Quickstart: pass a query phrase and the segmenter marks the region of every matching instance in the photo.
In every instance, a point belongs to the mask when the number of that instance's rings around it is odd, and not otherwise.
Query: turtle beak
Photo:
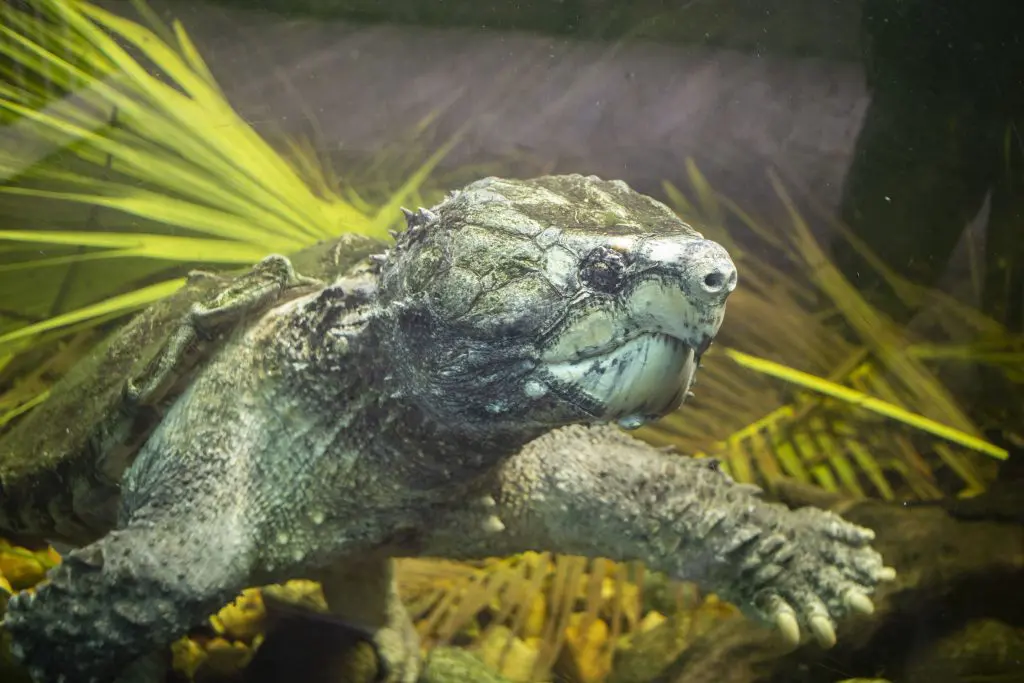
[[[647,241],[632,285],[612,308],[598,306],[576,319],[542,358],[549,376],[575,396],[585,396],[597,406],[592,412],[632,429],[676,409],[685,399],[694,380],[700,358],[715,337],[724,318],[726,300],[737,284],[736,269],[726,251],[715,242],[685,236]]]
[[[727,298],[736,288],[738,279],[736,267],[725,249],[714,241],[694,239],[654,239],[644,246],[645,260],[649,265],[643,280],[635,287],[626,305],[629,316],[635,326],[643,331],[667,335],[681,341],[693,350],[698,360],[708,348],[718,332],[724,318]]]

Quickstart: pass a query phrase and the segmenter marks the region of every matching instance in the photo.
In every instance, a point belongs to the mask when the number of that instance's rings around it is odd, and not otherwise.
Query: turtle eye
[[[594,249],[585,257],[580,269],[580,280],[584,285],[593,290],[606,293],[613,293],[620,287],[627,264],[626,256],[621,252],[606,246],[602,246]]]

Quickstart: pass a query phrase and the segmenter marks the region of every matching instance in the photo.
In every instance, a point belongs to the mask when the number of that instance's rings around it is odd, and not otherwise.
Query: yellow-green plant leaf
[[[49,390],[46,390],[34,396],[29,400],[17,406],[12,409],[0,414],[0,429],[12,420],[28,411],[45,401],[49,396]]]
[[[6,273],[25,270],[34,271],[41,269],[99,260],[105,260],[141,256],[136,249],[106,249],[98,251],[83,253],[77,253],[54,257],[33,259],[19,262],[0,265],[0,273]]]
[[[768,360],[755,357],[734,349],[728,349],[724,352],[737,363],[752,370],[775,377],[818,393],[824,394],[931,434],[937,437],[1002,460],[1008,457],[1007,450],[977,437],[890,403],[828,380]]]
[[[145,287],[92,304],[48,319],[41,322],[25,326],[0,336],[0,349],[9,344],[45,332],[92,318],[113,314],[124,314],[142,308],[175,292],[185,284],[186,278],[178,278]]]
[[[877,460],[860,444],[852,439],[847,439],[844,445],[853,456],[858,466],[866,475],[884,500],[892,500],[896,497],[894,492]]]
[[[790,217],[794,246],[819,286],[842,312],[847,322],[915,397],[921,409],[926,406],[940,416],[951,428],[963,433],[973,429],[973,425],[949,394],[948,390],[921,363],[901,350],[906,345],[892,323],[882,312],[871,307],[828,259],[813,236],[807,223],[777,173],[770,171],[768,175],[775,191]]]
[[[261,247],[239,242],[191,237],[179,237],[128,232],[120,233],[96,232],[26,231],[0,230],[0,240],[113,249],[123,250],[133,255],[149,258],[189,262],[215,262],[229,264],[248,264],[267,256],[268,250]]]

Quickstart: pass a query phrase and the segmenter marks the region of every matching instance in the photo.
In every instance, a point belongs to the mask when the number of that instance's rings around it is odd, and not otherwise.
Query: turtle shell
[[[249,309],[215,325],[212,332],[195,341],[174,367],[171,380],[145,401],[132,401],[125,390],[127,383],[145,373],[183,322],[194,303],[208,302],[250,271],[192,276],[181,290],[145,309],[95,347],[52,387],[49,398],[13,424],[0,438],[0,533],[15,539],[57,541],[81,546],[102,536],[116,524],[122,476],[169,406],[236,328],[271,307],[311,291],[310,285],[291,287],[261,309]],[[383,248],[382,242],[358,235],[346,235],[338,239],[319,243],[289,257],[296,273],[327,283],[343,275]]]

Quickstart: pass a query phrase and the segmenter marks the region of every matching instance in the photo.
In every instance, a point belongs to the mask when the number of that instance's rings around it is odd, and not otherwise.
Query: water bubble
[[[633,415],[622,418],[618,421],[618,425],[622,428],[628,430],[634,430],[643,426],[647,421],[645,417],[638,415]]]

